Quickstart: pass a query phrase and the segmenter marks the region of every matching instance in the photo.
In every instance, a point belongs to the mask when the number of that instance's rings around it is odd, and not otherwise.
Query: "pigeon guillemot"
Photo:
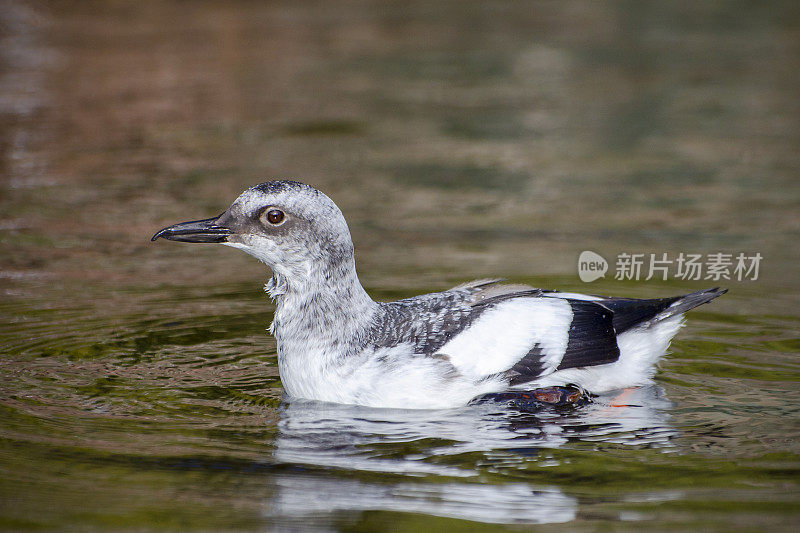
[[[523,285],[504,284],[498,279],[476,280],[451,289],[392,302],[376,302],[366,293],[357,277],[352,239],[343,214],[331,199],[313,187],[294,181],[270,181],[245,190],[223,214],[209,219],[180,223],[163,229],[151,237],[187,242],[220,243],[243,250],[271,267],[273,275],[265,288],[277,304],[271,330],[277,341],[279,370],[283,385],[290,396],[332,402],[396,408],[445,408],[463,405],[483,394],[568,384],[574,384],[594,393],[649,383],[655,372],[655,364],[683,323],[683,313],[726,292],[715,288],[675,297],[647,300],[596,296],[543,290]]]

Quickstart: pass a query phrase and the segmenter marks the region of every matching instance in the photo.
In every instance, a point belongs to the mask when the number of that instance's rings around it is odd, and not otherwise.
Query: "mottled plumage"
[[[682,323],[683,313],[722,294],[724,290],[712,289],[678,297],[650,300],[602,297],[542,290],[522,285],[503,284],[495,279],[474,281],[446,291],[386,303],[373,301],[362,288],[356,273],[353,244],[343,214],[328,197],[316,189],[295,181],[269,181],[247,190],[219,217],[179,224],[163,229],[153,237],[192,242],[215,242],[242,249],[267,264],[274,273],[266,288],[277,305],[271,330],[277,339],[279,368],[286,392],[293,396],[328,401],[387,407],[418,408],[457,407],[482,394],[573,383],[594,392],[647,383],[655,371],[655,364]]]

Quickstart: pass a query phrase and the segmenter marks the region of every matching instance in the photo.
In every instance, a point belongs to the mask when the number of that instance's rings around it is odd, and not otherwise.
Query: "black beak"
[[[159,231],[152,237],[151,241],[155,241],[159,238],[163,238],[175,241],[202,243],[219,243],[226,242],[229,235],[233,233],[231,229],[216,224],[218,220],[222,215],[207,219],[180,223],[165,228]]]

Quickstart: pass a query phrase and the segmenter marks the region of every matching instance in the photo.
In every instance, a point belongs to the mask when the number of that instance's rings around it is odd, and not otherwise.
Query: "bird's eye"
[[[285,216],[283,211],[276,209],[270,209],[266,214],[266,218],[269,223],[273,225],[278,225],[284,220]]]

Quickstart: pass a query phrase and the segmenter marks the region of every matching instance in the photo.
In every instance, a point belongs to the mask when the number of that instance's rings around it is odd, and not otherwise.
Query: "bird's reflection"
[[[274,517],[324,520],[337,512],[379,510],[421,513],[491,523],[554,523],[572,520],[577,512],[577,501],[557,487],[520,482],[530,462],[541,460],[542,451],[581,441],[669,448],[676,432],[667,424],[669,403],[660,387],[649,386],[595,398],[590,404],[575,407],[523,406],[505,397],[478,401],[460,408],[444,410],[411,410],[381,409],[298,400],[283,402],[274,455],[276,463],[294,466],[274,478],[276,492],[268,513]],[[517,471],[513,482],[503,482],[502,472]]]

